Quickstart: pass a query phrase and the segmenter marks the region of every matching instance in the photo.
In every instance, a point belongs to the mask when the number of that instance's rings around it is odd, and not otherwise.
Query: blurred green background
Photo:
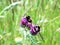
[[[0,0],[0,45],[60,45],[60,0]],[[31,35],[29,30],[27,28],[27,32],[26,33],[25,29],[20,26],[20,22],[21,18],[25,15],[24,14],[31,16],[32,19],[34,24],[36,24],[40,26],[41,27],[41,31],[40,32],[42,35],[45,41],[45,42],[42,41],[40,36],[39,35],[41,34],[35,35],[37,36],[33,36]]]

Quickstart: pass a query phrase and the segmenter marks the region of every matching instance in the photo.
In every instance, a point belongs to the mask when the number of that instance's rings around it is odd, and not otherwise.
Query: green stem
[[[42,35],[40,34],[42,33],[39,33],[41,38],[44,43],[45,41]]]

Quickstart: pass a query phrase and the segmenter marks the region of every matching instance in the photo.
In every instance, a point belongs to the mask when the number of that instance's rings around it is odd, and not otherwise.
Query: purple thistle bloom
[[[32,35],[36,35],[39,31],[40,33],[40,27],[38,26],[32,26],[30,31]]]
[[[21,21],[21,25],[22,27],[26,26],[30,28],[32,24],[31,25],[32,21],[30,18],[30,16],[25,16],[27,17],[23,17]]]

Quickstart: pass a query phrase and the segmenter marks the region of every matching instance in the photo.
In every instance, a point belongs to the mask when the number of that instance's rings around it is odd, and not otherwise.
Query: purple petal
[[[21,26],[26,26],[27,22],[26,18],[22,18],[21,22]]]

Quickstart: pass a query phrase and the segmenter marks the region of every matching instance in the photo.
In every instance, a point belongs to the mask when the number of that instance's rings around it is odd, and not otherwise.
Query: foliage
[[[0,0],[0,45],[60,45],[60,0]],[[32,19],[34,24],[40,25],[41,29],[40,33],[42,34],[43,37],[44,38],[45,42],[44,42],[41,40],[41,37],[39,36],[40,34],[36,35],[36,36],[33,36],[30,34],[30,30],[27,29],[25,28],[26,29],[23,28],[20,26],[20,21],[21,21],[21,19],[24,16],[24,14],[27,15],[31,16]],[[25,29],[28,31],[26,32]],[[21,3],[19,3],[20,1]]]

